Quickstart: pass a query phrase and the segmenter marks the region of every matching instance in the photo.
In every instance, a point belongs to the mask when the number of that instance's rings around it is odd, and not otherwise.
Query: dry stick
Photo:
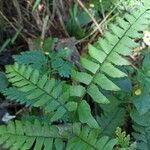
[[[57,8],[57,12],[56,10],[60,23],[60,24],[62,27],[66,36],[69,37],[70,37],[67,31],[64,23],[63,20],[62,16],[59,10],[59,8]]]
[[[120,3],[114,7],[106,16],[106,17],[100,22],[99,26],[102,26],[106,22],[107,19],[113,12],[118,6]],[[89,37],[94,34],[94,38],[97,35],[97,31],[98,29],[97,28],[92,31],[92,33],[90,33],[90,34],[83,38],[84,38],[76,42],[77,45],[79,43],[90,37]],[[96,33],[95,32],[96,32]],[[95,33],[95,34],[94,33]]]
[[[53,6],[52,10],[51,19],[49,19],[53,21],[55,16],[56,10],[56,2],[57,1],[53,0],[53,5],[51,6]]]
[[[16,10],[18,14],[19,23],[22,24],[23,22],[22,14],[21,11],[20,6],[18,0],[13,0],[13,4],[16,9]]]
[[[21,108],[20,110],[15,113],[16,116],[23,112],[24,111],[28,109],[25,107]]]
[[[101,22],[99,25],[100,26],[101,26],[105,23],[107,19],[113,12],[116,8],[115,6],[105,17]],[[92,42],[98,34],[97,30],[96,29],[95,33],[89,42],[89,43],[93,43]]]
[[[44,43],[43,44],[44,41],[47,29],[49,18],[48,14],[44,19],[43,24],[41,36],[41,41],[40,46],[42,47]]]
[[[39,10],[34,10],[36,11],[32,11],[32,15],[36,23],[39,30],[40,30],[41,32],[43,23],[40,17],[40,15],[38,11]]]
[[[13,24],[13,23],[9,21],[7,17],[0,11],[0,15],[11,25],[13,29],[17,32],[18,30]],[[25,41],[27,42],[27,40],[25,36],[21,33],[20,34]]]
[[[100,26],[96,20],[91,14],[88,10],[80,0],[77,0],[78,3],[89,16],[92,20],[96,26],[99,32],[102,34],[103,32]]]
[[[36,38],[36,36],[35,36],[27,31],[27,30],[22,28],[24,32],[25,33],[31,37],[34,38]],[[18,24],[17,20],[14,18],[12,18],[13,21],[17,24]],[[30,24],[31,26],[33,25],[31,24]]]

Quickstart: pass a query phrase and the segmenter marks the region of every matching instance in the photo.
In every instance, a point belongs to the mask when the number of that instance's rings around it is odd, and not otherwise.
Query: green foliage
[[[28,106],[32,105],[32,101],[31,101],[26,98],[29,93],[27,91],[27,93],[20,91],[16,88],[15,87],[11,87],[9,88],[3,89],[2,92],[4,96],[7,96],[5,97],[11,101],[16,102],[17,102],[21,104],[26,104],[24,105]]]
[[[78,108],[79,119],[82,123],[86,123],[92,128],[99,128],[99,125],[98,124],[92,116],[91,113],[90,107],[86,101],[84,99],[80,104]]]
[[[1,91],[7,87],[8,85],[9,84],[4,72],[0,72],[0,91]]]
[[[53,148],[51,147],[56,147],[54,148],[58,149],[58,143],[59,145],[59,149],[62,149],[64,146],[64,144],[61,136],[58,131],[58,128],[54,126],[50,126],[47,124],[46,123],[42,125],[38,120],[35,120],[34,124],[30,123],[29,121],[23,122],[17,121],[9,123],[9,125],[7,126],[1,126],[0,129],[0,143],[3,144],[4,142],[4,148],[8,148],[12,150],[16,150],[20,149],[25,150],[33,148],[35,150],[41,150],[43,146],[44,150],[49,150]]]
[[[122,107],[120,106],[118,106],[122,103],[120,102],[116,99],[117,98],[111,97],[111,102],[107,105],[100,105],[101,109],[102,107],[103,113],[102,112],[100,116],[97,116],[97,119],[99,124],[101,128],[101,133],[102,135],[106,135],[111,137],[114,136],[115,131],[118,126],[122,126],[124,122],[126,110]]]
[[[143,114],[149,111],[150,109],[150,104],[149,106],[150,101],[150,97],[149,95],[150,89],[149,91],[150,85],[150,54],[146,54],[143,64],[141,69],[138,70],[138,73],[137,78],[139,82],[138,88],[139,88],[140,91],[141,89],[141,93],[140,95],[136,95],[134,98],[134,104],[140,114]]]
[[[66,59],[64,59],[70,56],[70,50],[68,49],[62,49],[57,52],[54,52],[50,53],[51,63],[52,69],[54,69],[54,71],[57,71],[61,77],[65,77],[69,78],[70,74],[71,76],[71,72],[73,65],[73,64]]]
[[[38,7],[41,1],[42,0],[35,0],[33,7],[33,11]]]
[[[121,147],[126,148],[129,146],[130,138],[130,136],[125,134],[127,133],[123,132],[125,131],[122,132],[121,128],[118,127],[116,130],[117,140],[118,138],[118,143]]]
[[[91,4],[94,4],[94,8],[98,10],[99,11],[105,11],[103,10],[107,11],[105,10],[110,10],[112,6],[113,5],[118,4],[116,3],[120,1],[118,0],[91,0]]]
[[[40,76],[40,74],[38,70],[35,70],[30,67],[31,66],[20,65],[16,63],[12,66],[7,66],[6,69],[6,74],[8,78],[9,82],[11,82],[13,86],[17,87],[20,91],[24,92],[28,92],[27,99],[31,101],[32,102],[34,107],[41,107],[48,112],[52,112],[55,111],[55,113],[52,119],[52,121],[58,120],[59,119],[67,112],[71,111],[75,111],[77,107],[77,103],[72,101],[69,101],[70,90],[68,91],[63,91],[63,82],[53,79],[49,80],[47,76],[47,75]]]
[[[70,17],[66,25],[67,30],[70,35],[70,36],[75,37],[77,38],[75,39],[80,39],[84,37],[86,34],[85,29],[81,27],[84,25],[85,25],[91,20],[87,14],[79,9],[77,4],[75,4],[72,9],[71,7],[69,11]]]
[[[45,67],[46,69],[47,65],[47,61],[48,61],[43,52],[41,51],[28,51],[26,52],[22,52],[21,55],[14,55],[13,57],[17,63],[21,64],[30,65],[34,68],[39,70]]]
[[[81,149],[81,150],[85,149],[92,150],[96,149],[101,150],[112,150],[115,145],[117,142],[117,140],[115,139],[110,140],[109,137],[105,136],[104,136],[100,138],[98,138],[99,134],[98,130],[92,129],[88,127],[86,127],[80,128],[78,124],[74,124],[73,128],[73,132],[74,136],[68,143],[67,146],[67,150],[72,150]]]
[[[53,79],[48,79],[47,75],[44,75],[40,76],[39,70],[35,70],[30,67],[31,66],[20,65],[16,63],[17,64],[15,64],[11,66],[7,66],[6,70],[6,74],[8,78],[9,82],[11,82],[13,86],[17,87],[17,90],[13,89],[8,89],[4,91],[4,95],[5,95],[10,99],[14,101],[14,100],[21,103],[26,103],[26,105],[30,105],[35,107],[39,107],[52,114],[53,114],[51,120],[52,122],[57,120],[61,118],[67,113],[69,114],[69,112],[76,111],[78,106],[77,102],[71,100],[70,98],[75,96],[78,97],[82,96],[85,90],[82,86],[75,85],[73,86],[68,85],[63,82]],[[90,107],[89,105],[85,103],[86,107],[82,107],[83,102],[79,103],[78,113],[82,112],[79,114],[79,120],[82,122],[89,124],[90,127],[97,128],[98,126],[96,122],[90,113]],[[82,118],[84,117],[84,113],[88,114],[88,118],[83,119],[87,121],[82,121],[81,117]],[[18,94],[19,90],[21,93]]]
[[[120,81],[124,81],[127,76],[127,72],[123,71],[123,66],[129,66],[130,62],[124,56],[132,54],[132,49],[139,45],[133,39],[141,37],[141,31],[145,29],[149,23],[150,15],[150,10],[142,8],[142,9],[135,11],[131,14],[127,13],[122,17],[117,17],[115,23],[109,25],[109,27],[102,38],[98,39],[96,43],[88,45],[88,56],[80,58],[81,62],[81,66],[80,70],[73,65],[67,57],[70,55],[65,49],[55,52],[50,52],[46,43],[44,51],[34,51],[24,52],[19,55],[13,56],[16,62],[12,65],[6,66],[6,77],[10,83],[10,87],[4,89],[1,93],[13,102],[17,102],[23,104],[27,107],[31,107],[31,109],[41,110],[45,118],[47,114],[49,119],[40,121],[36,120],[27,121],[29,119],[22,119],[22,121],[17,121],[11,122],[7,125],[0,126],[0,144],[4,144],[4,148],[8,148],[12,150],[22,149],[47,150],[63,150],[61,149],[74,150],[78,149],[81,150],[111,150],[119,148],[122,149],[134,149],[135,145],[130,143],[130,137],[126,133],[121,131],[121,128],[117,128],[116,134],[118,138],[114,139],[110,139],[110,137],[114,137],[114,134],[116,127],[125,125],[124,123],[126,114],[132,112],[131,117],[135,124],[133,127],[135,131],[133,135],[137,142],[138,149],[145,150],[150,150],[149,131],[149,106],[140,108],[136,106],[141,105],[141,97],[138,104],[134,101],[127,99],[127,90],[124,94],[117,92],[122,89],[118,85],[124,83]],[[138,79],[143,89],[149,87],[149,71],[144,71],[149,69],[149,57],[147,56],[144,61],[142,71],[138,71],[139,73]],[[140,112],[145,113],[144,115],[140,116],[137,111],[133,112],[134,106]],[[77,11],[76,8],[73,15],[76,15]],[[132,101],[135,105],[132,107]],[[34,5],[35,10],[37,6]],[[131,90],[130,88],[128,95],[131,91]]]
[[[140,150],[149,150],[150,148],[150,119],[149,121],[150,116],[150,112],[145,113],[147,114],[141,115],[136,111],[133,111],[131,115],[132,118],[134,122],[133,129],[136,131],[133,134],[133,135],[137,142],[137,149]]]
[[[60,150],[64,149],[65,145],[64,141],[67,141],[68,138],[70,138],[66,148],[68,150],[84,149],[93,150],[97,149],[102,150],[112,150],[115,145],[118,141],[115,139],[108,139],[110,138],[105,136],[100,138],[99,137],[99,131],[95,129],[92,129],[87,126],[81,127],[82,126],[78,123],[73,124],[73,126],[68,125],[67,127],[52,125],[51,126],[46,123],[43,124],[39,122],[41,121],[35,120],[34,124],[26,120],[25,122],[17,121],[9,123],[7,126],[1,126],[0,129],[0,143],[3,144],[4,142],[4,148],[9,148],[12,150],[16,150],[20,149],[24,150],[29,149],[39,150],[43,149],[46,150],[50,150],[54,148],[58,150]]]
[[[148,17],[149,19],[149,11],[147,10],[143,10],[143,9],[136,12],[135,11],[132,15],[130,14],[126,14],[124,18],[118,17],[116,21],[116,24],[111,24],[110,26],[110,30],[105,33],[104,34],[104,38],[100,38],[94,45],[89,45],[88,52],[90,57],[86,58],[81,58],[81,65],[85,68],[86,72],[80,72],[76,70],[73,70],[72,74],[72,78],[77,81],[82,83],[85,84],[86,88],[86,92],[91,96],[94,102],[106,104],[110,102],[109,101],[107,97],[105,96],[100,88],[107,91],[117,91],[121,89],[115,84],[111,81],[111,78],[120,78],[128,76],[117,67],[118,66],[130,65],[130,63],[124,58],[122,56],[130,55],[132,51],[132,49],[136,47],[137,45],[132,38],[140,37],[141,36],[139,32],[137,31],[143,30],[149,22]]]

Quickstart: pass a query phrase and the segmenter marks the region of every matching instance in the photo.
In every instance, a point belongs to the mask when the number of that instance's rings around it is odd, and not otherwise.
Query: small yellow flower
[[[138,89],[136,89],[134,93],[136,93],[134,94],[138,96],[139,94],[140,96],[142,92],[140,88]]]
[[[45,55],[49,55],[49,52],[45,52]]]

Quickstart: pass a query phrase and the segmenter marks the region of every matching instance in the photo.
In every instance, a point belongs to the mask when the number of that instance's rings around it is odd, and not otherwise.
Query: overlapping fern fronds
[[[29,149],[40,150],[43,148],[43,150],[50,150],[54,147],[56,147],[56,149],[58,149],[58,145],[60,146],[59,149],[63,149],[64,145],[62,137],[63,136],[59,134],[59,132],[58,128],[54,126],[50,126],[47,124],[46,123],[42,125],[38,120],[36,120],[33,125],[31,122],[27,121],[23,123],[24,122],[18,121],[12,122],[7,126],[1,126],[0,129],[0,144],[3,144],[4,142],[4,148],[8,148],[12,150],[16,150],[20,149],[25,150]]]
[[[101,117],[98,124],[92,115],[90,107],[88,103],[85,99],[87,94],[89,94],[95,102],[105,104],[110,102],[108,97],[104,95],[104,91],[118,91],[119,87],[110,79],[115,78],[120,78],[128,76],[119,68],[125,65],[130,65],[130,63],[123,57],[132,53],[132,49],[138,45],[134,42],[134,38],[142,36],[139,31],[144,29],[149,22],[150,16],[150,10],[140,9],[142,10],[137,11],[132,14],[126,14],[124,18],[118,17],[116,20],[116,24],[111,24],[108,31],[104,34],[104,37],[100,39],[93,45],[89,45],[89,53],[87,57],[81,58],[81,64],[84,69],[84,71],[73,70],[71,75],[74,80],[67,84],[65,81],[61,81],[40,73],[40,70],[36,70],[31,67],[29,62],[25,65],[21,63],[7,66],[6,69],[6,75],[13,88],[5,89],[3,92],[8,98],[12,100],[28,106],[39,107],[48,112],[52,115],[51,122],[61,119],[66,113],[70,116],[70,121],[71,123],[69,129],[66,127],[60,128],[54,125],[42,124],[38,121],[33,124],[29,122],[19,121],[13,122],[5,126],[0,126],[0,144],[4,143],[4,147],[12,150],[23,149],[23,150],[30,149],[40,150],[42,149],[46,150],[55,149],[61,150],[65,148],[68,150],[84,149],[93,150],[112,150],[117,143],[116,139],[111,140],[107,137],[101,137],[99,133],[99,125],[100,124],[102,128],[102,134],[107,132],[103,131],[107,129],[108,125],[111,127],[119,124],[123,121],[117,116],[117,120],[113,126],[113,122],[109,123],[112,120],[110,116],[104,113],[106,119],[106,124],[103,124],[103,117]],[[118,107],[122,117],[125,115],[125,110]],[[145,142],[135,135],[135,137],[140,142]],[[74,122],[82,122],[81,126]],[[141,130],[142,135],[146,133]],[[116,117],[116,110],[113,112]],[[83,126],[88,123],[88,126]],[[147,147],[144,144],[143,148]],[[148,130],[148,135],[149,137],[149,128]],[[65,132],[65,134],[61,134]]]
[[[52,118],[52,122],[53,121],[60,119],[64,114],[68,112],[75,111],[77,108],[77,103],[73,101],[69,101],[70,96],[80,96],[80,92],[82,94],[84,90],[84,88],[80,86],[68,86],[65,91],[63,87],[66,86],[63,82],[59,81],[52,78],[53,79],[48,79],[47,75],[40,76],[40,75],[39,71],[32,68],[29,66],[16,64],[8,66],[6,68],[6,74],[9,81],[10,82],[11,82],[13,86],[17,87],[18,90],[26,93],[26,97],[27,103],[31,103],[33,107],[40,107],[44,109],[45,111],[50,112],[54,112],[54,114]],[[9,93],[5,89],[4,93],[8,95],[11,94],[13,93]],[[15,100],[19,99],[19,101],[23,101],[18,98],[14,98]],[[76,91],[81,91],[78,93],[74,91]],[[13,99],[13,95],[12,98],[10,99]]]
[[[40,150],[53,150],[51,149],[63,150],[66,146],[66,150],[88,149],[89,150],[112,150],[115,145],[117,144],[117,140],[115,139],[108,139],[110,138],[106,136],[99,138],[98,136],[100,135],[98,130],[89,128],[88,126],[81,127],[81,124],[77,123],[76,123],[72,125],[64,126],[51,125],[51,126],[47,123],[41,123],[37,120],[33,123],[26,121],[25,122],[17,121],[9,123],[9,125],[0,127],[0,144],[4,144],[4,148],[8,148],[11,150],[16,150],[20,149],[25,150],[29,149]],[[65,144],[65,142],[67,142],[67,147]]]
[[[30,66],[25,65],[21,65],[16,63],[14,65],[10,65],[6,67],[6,75],[8,79],[8,81],[16,88],[9,88],[4,90],[3,93],[6,97],[13,101],[18,102],[22,104],[26,104],[26,106],[37,107],[38,107],[42,108],[45,112],[51,113],[51,122],[56,121],[62,118],[65,114],[70,115],[70,112],[78,112],[79,120],[83,123],[87,123],[90,127],[95,128],[99,128],[98,124],[91,114],[91,110],[89,104],[85,101],[77,101],[73,99],[70,98],[73,97],[81,97],[85,91],[85,88],[79,85],[69,85],[64,82],[57,80],[53,78],[49,79],[47,75],[40,75],[39,71],[34,69]]]
[[[137,149],[140,150],[149,150],[150,148],[150,119],[149,121],[150,116],[150,112],[148,112],[143,115],[142,115],[136,111],[132,111],[131,115],[131,119],[132,118],[134,122],[133,126],[134,132],[132,134],[135,139],[136,139],[137,145]]]
[[[86,93],[84,93],[84,94],[88,93],[92,98],[95,102],[100,103],[109,103],[109,102],[108,98],[104,95],[102,91],[118,91],[119,87],[112,81],[111,82],[111,78],[121,78],[127,76],[125,73],[120,70],[117,66],[130,65],[130,63],[122,56],[131,55],[132,51],[133,48],[137,47],[138,44],[134,42],[134,38],[142,37],[139,31],[142,31],[149,24],[150,14],[150,10],[141,9],[141,10],[136,11],[131,14],[126,14],[124,18],[118,17],[116,20],[116,24],[111,24],[108,31],[104,34],[104,37],[99,39],[94,45],[89,45],[88,49],[88,53],[89,53],[87,58],[81,58],[81,64],[86,71],[84,72],[80,72],[76,70],[73,70],[72,74],[72,78],[77,81],[86,85]],[[99,89],[101,88],[102,90]]]
[[[105,105],[106,104],[101,104],[100,106],[103,111],[102,113],[97,116],[97,120],[99,125],[100,125],[101,129],[101,135],[106,135],[111,137],[114,136],[115,131],[117,127],[121,126],[125,123],[124,122],[126,115],[126,109],[124,107],[120,106],[121,102],[114,97],[111,96],[111,98],[109,97],[111,100],[109,104]]]

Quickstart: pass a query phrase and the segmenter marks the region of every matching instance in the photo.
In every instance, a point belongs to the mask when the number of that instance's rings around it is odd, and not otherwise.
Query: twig
[[[35,36],[27,31],[27,30],[21,27],[23,32],[32,37],[32,38],[36,38],[36,36]],[[18,25],[20,26],[22,25],[18,24],[17,20],[14,18],[11,19]],[[28,41],[27,39],[26,41]],[[31,25],[32,27],[32,24]]]
[[[88,10],[80,0],[77,0],[78,3],[89,16],[92,20],[96,26],[98,31],[102,34],[103,32],[100,26],[96,20]]]
[[[53,6],[52,10],[51,19],[53,21],[55,16],[56,10],[56,2],[57,1],[53,0],[53,5],[51,6]]]
[[[49,20],[49,16],[47,15],[44,19],[43,23],[44,22],[43,24],[41,36],[41,37],[42,42],[45,38],[45,36],[47,29],[48,22]]]
[[[113,12],[116,8],[115,6],[104,18],[100,23],[99,26],[101,26],[105,23],[108,18]],[[90,43],[92,43],[93,39],[95,39],[95,38],[98,34],[96,29],[95,33],[89,42]]]
[[[22,24],[23,22],[22,14],[21,11],[20,6],[18,0],[13,0],[13,4],[16,9],[16,10],[18,14],[19,23]]]
[[[16,112],[15,114],[16,116],[20,114],[29,108],[23,107],[23,108]]]
[[[60,23],[60,25],[61,25],[66,36],[69,37],[69,35],[66,29],[65,25],[63,21],[62,16],[59,10],[59,8],[57,8],[57,12],[56,10]]]
[[[0,11],[0,15],[7,21],[16,32],[18,32],[18,29],[14,26],[12,22],[10,22],[8,18]],[[20,34],[25,41],[27,42],[27,40],[25,36],[21,33]]]
[[[97,36],[98,33],[97,32],[98,29],[96,28],[88,35],[82,39],[76,42],[76,44],[80,43],[86,39],[93,35],[93,37]],[[102,26],[113,12],[118,6],[120,3],[114,7],[105,17],[100,23],[98,26]],[[93,34],[94,34],[94,35]]]
[[[36,11],[32,11],[32,15],[36,23],[39,30],[41,31],[42,29],[43,22],[42,21],[39,14],[38,10],[34,10]]]

